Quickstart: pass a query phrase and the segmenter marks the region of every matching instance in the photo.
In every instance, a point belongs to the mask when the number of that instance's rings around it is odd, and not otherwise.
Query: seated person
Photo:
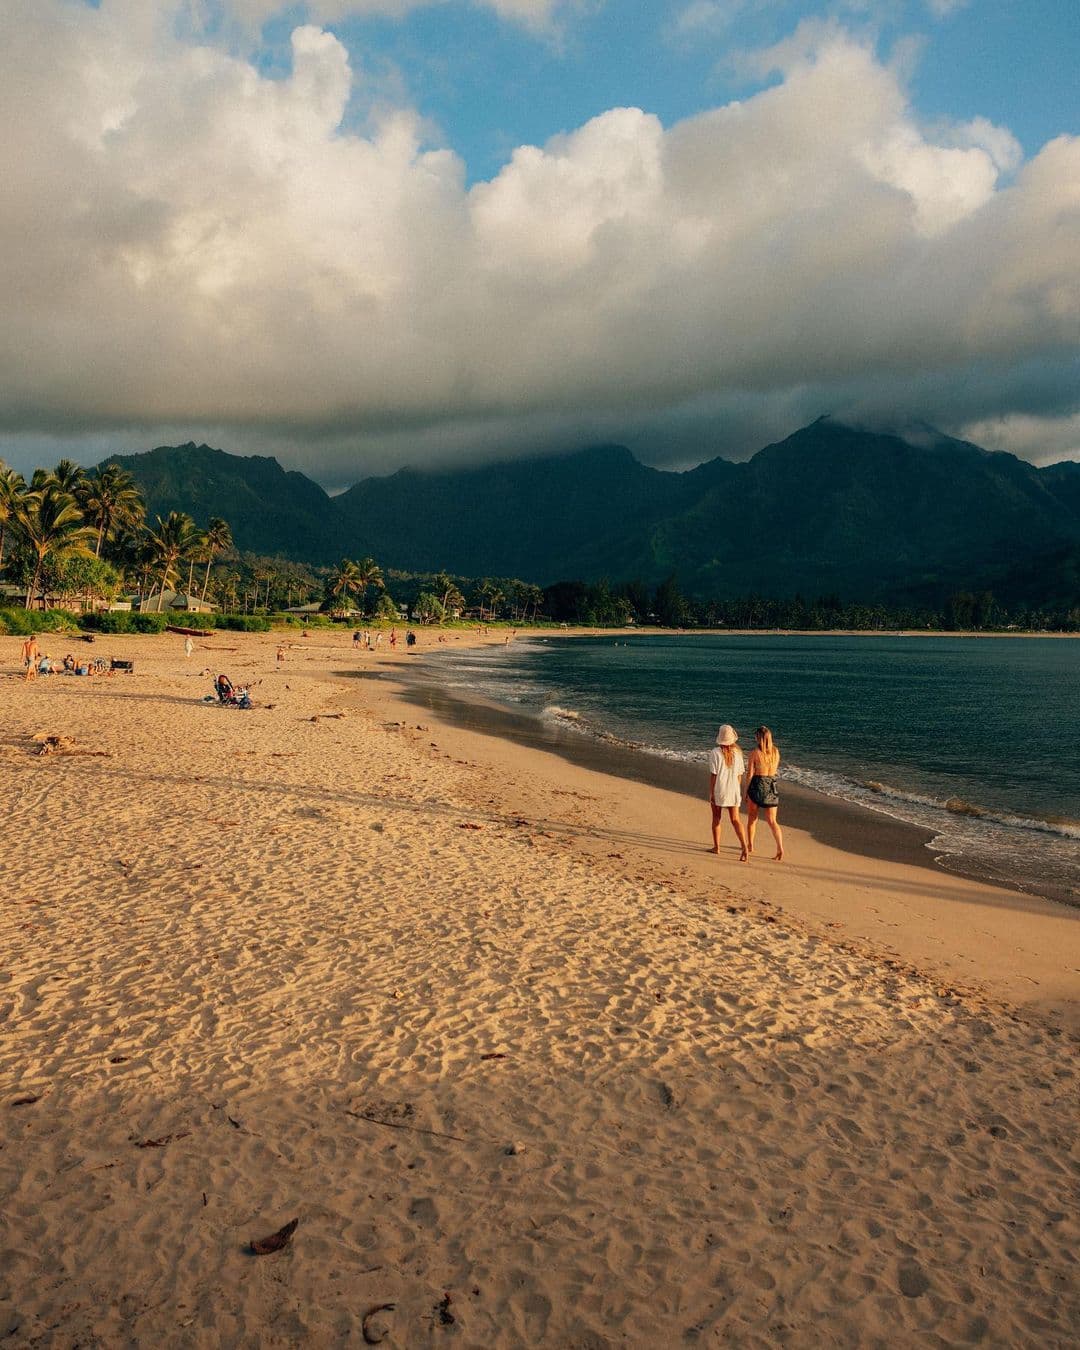
[[[227,676],[223,674],[219,674],[215,681],[215,688],[220,701],[225,702],[230,701],[233,697],[233,686]]]
[[[91,672],[88,662],[80,661],[75,668],[76,675],[83,676],[89,676]]]
[[[72,673],[75,669],[75,658],[70,654],[66,654],[63,659],[63,669],[65,673]]]
[[[48,654],[42,654],[38,668],[40,675],[47,675],[53,673],[53,668],[51,660]]]

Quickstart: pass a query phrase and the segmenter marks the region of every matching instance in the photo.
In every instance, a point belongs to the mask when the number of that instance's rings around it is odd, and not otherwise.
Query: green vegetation
[[[143,500],[131,475],[114,459],[89,472],[65,458],[52,470],[36,469],[29,482],[0,461],[0,582],[4,588],[6,631],[22,633],[78,624],[73,612],[81,611],[83,626],[104,632],[155,633],[169,625],[268,632],[271,614],[314,603],[344,619],[362,611],[373,598],[372,614],[399,620],[398,609],[383,595],[383,571],[372,557],[342,564],[336,571],[237,551],[230,525],[222,516],[211,516],[204,531],[185,510],[170,510],[148,522]],[[133,610],[108,610],[109,604],[130,593]],[[172,608],[170,592],[181,589],[187,608]],[[325,621],[282,613],[281,622]],[[202,601],[216,605],[215,612],[200,611]],[[11,618],[19,602],[26,619]]]
[[[32,614],[21,608],[19,609],[0,609],[0,633],[19,636],[52,632],[66,632],[77,631],[80,625],[80,619],[69,611],[54,609],[42,614]]]

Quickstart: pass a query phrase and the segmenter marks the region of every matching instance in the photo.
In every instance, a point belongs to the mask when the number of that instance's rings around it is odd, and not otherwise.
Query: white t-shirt
[[[738,746],[734,747],[733,763],[729,767],[725,761],[721,746],[715,746],[710,753],[709,762],[710,775],[716,774],[713,798],[715,804],[725,807],[733,807],[738,805],[740,797],[740,780],[745,768],[745,762],[742,752]]]

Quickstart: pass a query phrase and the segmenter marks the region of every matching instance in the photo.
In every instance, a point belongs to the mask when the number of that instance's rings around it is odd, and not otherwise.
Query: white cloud
[[[436,4],[449,4],[451,0],[307,0],[301,6],[310,22],[332,23],[350,16],[376,15],[398,18],[412,10]],[[536,29],[544,29],[550,26],[559,11],[577,4],[581,0],[470,0],[478,7],[491,9],[502,18]],[[297,6],[284,0],[224,0],[224,7],[235,19],[252,27],[258,27],[268,19],[285,11],[295,13]],[[188,0],[188,7],[196,21],[201,17],[202,0]],[[147,0],[148,3],[161,3],[161,0]]]
[[[1020,413],[994,418],[988,418],[966,424],[959,430],[963,437],[988,449],[1007,451],[1043,464],[1072,460],[1080,461],[1080,410],[1070,415],[1047,417]]]
[[[746,7],[747,0],[692,0],[675,16],[674,31],[680,35],[698,35],[704,32],[717,32],[727,28],[732,22]]]
[[[933,16],[940,18],[947,18],[967,5],[968,0],[926,0],[927,7]]]
[[[1024,165],[1009,134],[982,121],[927,131],[913,118],[897,75],[838,29],[789,51],[780,85],[668,128],[640,109],[612,109],[545,147],[521,146],[494,180],[466,188],[463,163],[449,150],[424,150],[414,113],[389,114],[368,137],[341,128],[353,78],[343,44],[312,24],[295,30],[291,76],[272,80],[235,55],[177,38],[172,24],[132,0],[104,0],[100,11],[40,0],[17,0],[0,11],[0,284],[9,320],[0,331],[0,426],[21,434],[101,433],[110,428],[216,429],[228,446],[272,442],[332,477],[350,477],[359,445],[410,458],[408,448],[492,441],[573,439],[573,428],[646,428],[662,444],[665,417],[680,428],[669,452],[689,460],[690,426],[715,427],[735,408],[742,422],[861,406],[925,416],[929,399],[948,415],[951,388],[966,420],[1009,415],[1012,371],[1045,361],[1064,390],[1080,343],[1080,139],[1061,137]]]

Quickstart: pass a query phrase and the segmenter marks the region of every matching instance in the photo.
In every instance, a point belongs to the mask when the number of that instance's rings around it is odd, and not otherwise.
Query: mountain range
[[[300,472],[286,472],[273,458],[236,456],[195,443],[110,458],[134,475],[152,515],[183,509],[204,526],[212,514],[228,519],[239,549],[317,564],[372,554],[382,566],[421,573],[444,569],[461,576],[513,576],[545,585],[562,578],[658,581],[673,572],[690,596],[723,598],[755,592],[772,596],[836,594],[845,600],[937,602],[956,589],[992,589],[1000,600],[1080,605],[1080,462],[1042,467],[922,428],[902,435],[868,431],[825,417],[738,463],[718,457],[682,473],[646,467],[621,445],[598,445],[572,453],[463,468],[411,469],[364,479],[334,498]]]

